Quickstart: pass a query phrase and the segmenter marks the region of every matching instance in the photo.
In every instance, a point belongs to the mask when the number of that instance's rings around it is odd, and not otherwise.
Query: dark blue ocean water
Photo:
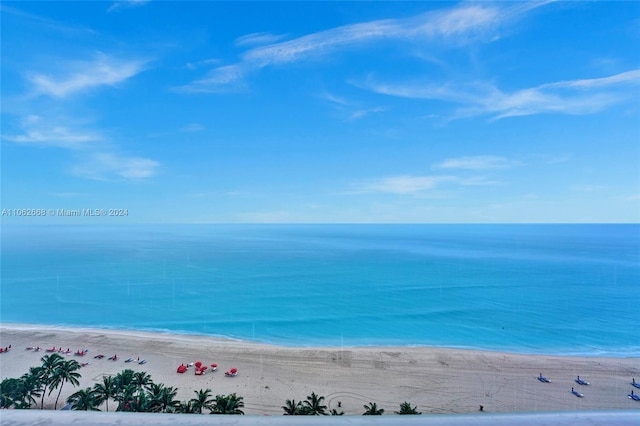
[[[2,225],[0,321],[9,322],[167,331],[216,335],[293,346],[427,345],[534,353],[627,356],[640,356],[640,225],[156,225],[134,226],[38,226]]]

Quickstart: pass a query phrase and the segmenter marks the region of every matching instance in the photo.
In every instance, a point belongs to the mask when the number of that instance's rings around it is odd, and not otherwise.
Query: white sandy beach
[[[287,399],[304,400],[312,391],[325,396],[327,405],[349,415],[362,415],[364,403],[374,402],[388,414],[393,414],[401,402],[408,401],[423,413],[476,413],[481,404],[486,412],[532,412],[573,410],[640,409],[640,403],[626,397],[632,389],[631,378],[640,379],[640,358],[559,357],[437,348],[375,347],[359,348],[289,348],[199,336],[26,325],[4,324],[0,326],[0,346],[13,346],[9,352],[0,354],[0,379],[22,376],[32,366],[38,366],[46,348],[56,346],[73,350],[90,349],[86,356],[65,355],[90,365],[81,369],[80,387],[64,386],[61,400],[79,389],[94,385],[104,375],[113,375],[126,368],[149,373],[154,381],[179,388],[178,397],[182,401],[192,398],[195,390],[210,388],[214,394],[236,393],[244,397],[246,415],[283,415],[281,407]],[[196,361],[218,364],[218,371],[196,376],[193,369],[184,374],[176,373],[177,365]],[[236,367],[240,373],[235,377],[225,377],[224,371]],[[145,359],[147,364],[125,363],[127,357]],[[578,374],[592,385],[578,386],[574,380]],[[585,395],[580,399],[571,394],[571,386],[576,388]],[[542,383],[535,379],[541,372],[552,382]],[[36,346],[43,348],[39,353],[24,348]],[[119,360],[114,363],[106,358],[118,354]],[[105,359],[93,359],[96,354],[105,354]],[[52,407],[55,397],[53,393],[49,401]]]

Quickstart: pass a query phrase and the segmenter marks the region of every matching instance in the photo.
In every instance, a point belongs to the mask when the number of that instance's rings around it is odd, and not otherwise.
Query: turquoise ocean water
[[[623,356],[640,356],[640,225],[156,225],[134,226],[38,226],[2,225],[0,321],[9,322],[165,331],[215,335],[292,346],[418,345],[472,348],[530,353]]]

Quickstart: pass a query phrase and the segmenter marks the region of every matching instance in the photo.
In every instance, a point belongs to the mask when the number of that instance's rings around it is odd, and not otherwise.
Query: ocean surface
[[[383,345],[455,347],[527,353],[621,357],[640,356],[640,225],[240,225],[30,226],[4,224],[1,229],[0,322],[8,322],[176,332],[213,335],[291,346],[356,346]]]

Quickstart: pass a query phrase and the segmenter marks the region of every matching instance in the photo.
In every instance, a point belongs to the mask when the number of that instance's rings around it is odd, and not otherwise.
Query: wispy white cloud
[[[28,144],[44,146],[52,146],[69,149],[78,149],[86,147],[90,143],[103,140],[103,136],[97,132],[89,130],[76,130],[66,126],[52,123],[60,120],[46,120],[38,115],[29,115],[21,121],[20,126],[23,132],[15,134],[6,134],[2,136],[3,139],[20,144]]]
[[[450,182],[456,178],[453,176],[397,176],[384,178],[363,184],[360,189],[365,192],[378,192],[400,194],[408,194],[432,189],[444,182]]]
[[[43,26],[52,30],[64,33],[76,34],[78,36],[96,35],[98,33],[94,30],[89,28],[70,25],[66,23],[61,23],[46,17],[41,16],[26,12],[17,8],[7,6],[5,1],[5,3],[0,4],[0,12],[4,13],[8,13],[18,17],[23,18],[29,21],[34,22],[41,26]]]
[[[214,69],[208,77],[194,81],[183,88],[187,91],[204,92],[220,92],[220,87],[235,83],[252,71],[269,66],[286,64],[308,59],[321,57],[337,50],[352,48],[356,46],[375,46],[374,43],[385,40],[449,43],[457,45],[479,39],[490,40],[495,29],[505,22],[513,19],[544,3],[532,3],[526,7],[518,5],[503,6],[499,4],[470,4],[466,3],[444,11],[430,12],[406,19],[386,19],[346,25],[306,35],[290,40],[252,48],[245,52],[238,63]],[[242,41],[265,39],[263,33],[244,36],[248,39],[241,39],[240,46],[247,45]]]
[[[276,35],[268,33],[260,32],[245,35],[238,38],[235,41],[236,46],[260,45],[271,44],[276,42],[280,40],[286,36],[282,35]]]
[[[521,164],[519,161],[511,160],[504,157],[496,156],[467,156],[463,157],[451,158],[445,160],[440,163],[434,165],[434,168],[449,169],[482,170],[510,168]]]
[[[76,61],[63,64],[63,70],[56,75],[33,73],[27,76],[28,81],[32,84],[34,94],[39,95],[45,95],[57,98],[63,98],[82,91],[105,85],[113,86],[130,78],[143,71],[146,61],[117,59],[100,53],[95,60],[89,61]]]
[[[158,162],[148,158],[123,155],[118,153],[113,141],[101,132],[84,128],[78,129],[74,125],[58,117],[46,119],[38,115],[32,114],[22,119],[19,125],[23,133],[3,135],[4,140],[25,146],[32,145],[62,149],[66,150],[79,160],[71,169],[71,174],[81,177],[100,180],[122,179],[131,180],[140,180],[148,178],[154,175],[160,166]],[[59,123],[54,126],[50,123]]]
[[[419,99],[439,100],[462,105],[454,114],[454,118],[485,115],[498,119],[509,117],[547,113],[556,113],[580,115],[594,113],[615,105],[635,98],[634,91],[627,89],[640,85],[640,70],[633,70],[602,78],[586,79],[549,83],[508,93],[502,91],[492,84],[483,82],[459,84],[445,83],[441,85],[412,83],[382,84],[369,81],[359,86],[374,92],[391,96]]]
[[[351,185],[353,190],[348,192],[348,194],[361,193],[386,193],[402,195],[416,194],[437,189],[445,185],[470,186],[478,186],[493,185],[497,183],[480,176],[472,177],[463,177],[451,175],[429,175],[425,176],[405,175],[400,175],[375,179],[364,182],[355,183]]]
[[[202,124],[196,123],[191,123],[182,128],[182,131],[189,132],[198,132],[204,130],[205,128]]]
[[[88,133],[77,133],[65,127],[58,126],[52,128],[36,130],[37,129],[29,129],[24,134],[3,136],[5,139],[16,143],[48,145],[69,148],[75,148],[87,142],[91,142],[101,140],[99,135]]]
[[[608,77],[589,79],[584,79],[569,81],[565,81],[541,85],[538,89],[554,88],[557,89],[565,88],[588,89],[592,88],[605,87],[631,82],[640,83],[640,69],[638,70],[633,70],[613,75]]]
[[[386,39],[404,40],[409,39],[431,39],[435,37],[443,37],[448,38],[473,35],[480,36],[500,20],[501,11],[497,7],[480,5],[470,5],[466,4],[449,10],[435,13],[428,13],[406,19],[388,19],[347,25],[300,37],[295,39],[250,50],[243,55],[243,61],[251,63],[258,67],[292,62],[302,60],[312,56],[323,55],[335,49]]]
[[[386,111],[390,108],[381,106],[371,107],[362,107],[359,102],[355,101],[324,91],[319,96],[319,98],[329,101],[333,108],[340,112],[340,113],[346,120],[351,121],[360,119],[368,115]]]
[[[207,66],[220,63],[220,59],[214,58],[209,58],[211,59],[207,59],[194,62],[190,62],[186,64],[186,67],[191,70],[194,70],[202,66]]]
[[[362,118],[369,114],[383,112],[387,110],[387,108],[385,107],[373,107],[375,108],[361,109],[356,111],[351,114],[349,118],[350,120],[354,120]]]
[[[328,101],[335,104],[342,106],[346,106],[352,104],[348,100],[344,98],[328,92],[324,91],[325,92],[321,93],[319,97]]]
[[[607,187],[603,185],[597,184],[578,184],[570,186],[570,190],[580,192],[599,192],[604,190],[608,188]]]
[[[111,4],[107,11],[108,13],[115,11],[120,10],[124,8],[136,7],[145,5],[151,1],[149,0],[128,0],[124,1],[117,1]]]
[[[100,180],[127,179],[125,180],[141,180],[149,178],[156,174],[160,165],[158,162],[147,158],[127,156],[111,153],[97,152],[84,157],[79,164],[75,165],[71,170],[72,174],[89,179]]]
[[[246,71],[241,65],[229,65],[217,68],[209,72],[205,78],[193,81],[191,84],[177,88],[178,91],[200,93],[223,93],[231,91],[238,90],[243,88],[242,80]]]

